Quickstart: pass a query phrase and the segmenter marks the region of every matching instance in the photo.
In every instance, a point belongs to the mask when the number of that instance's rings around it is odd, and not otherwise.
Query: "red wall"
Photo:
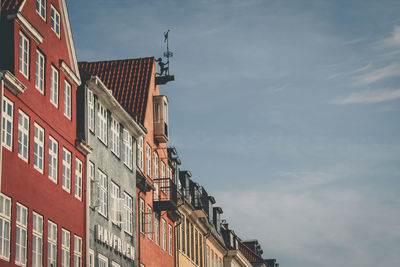
[[[85,157],[74,146],[76,138],[76,86],[69,80],[72,87],[71,97],[72,115],[71,121],[63,115],[64,93],[64,79],[68,79],[60,69],[60,60],[64,60],[71,68],[70,60],[59,1],[47,0],[47,14],[45,22],[35,10],[36,1],[27,0],[22,10],[23,15],[41,34],[44,38],[43,43],[38,45],[15,21],[14,37],[15,67],[14,74],[27,88],[25,92],[16,96],[5,90],[4,95],[14,103],[13,152],[3,147],[2,185],[1,192],[12,199],[11,239],[10,244],[11,249],[10,262],[0,261],[0,266],[14,266],[15,256],[15,237],[16,201],[28,207],[28,223],[27,266],[31,266],[32,240],[32,211],[36,212],[43,216],[44,225],[43,230],[43,266],[47,266],[47,220],[50,220],[58,225],[57,231],[58,237],[58,265],[61,266],[61,228],[70,231],[71,243],[70,249],[72,257],[70,266],[73,266],[73,236],[77,235],[82,238],[82,253],[84,261],[85,249],[85,164]],[[18,157],[18,112],[19,108],[30,117],[29,154],[29,159],[28,163]],[[33,155],[34,121],[44,128],[45,135],[44,158],[44,173],[42,174],[33,168]],[[30,61],[29,80],[19,72],[19,31],[23,31],[30,41]],[[48,152],[49,134],[58,141],[58,184],[48,178],[48,167],[49,157]],[[46,60],[45,73],[45,92],[43,96],[35,87],[36,49],[40,50],[45,56]],[[71,192],[69,193],[62,189],[62,150],[63,146],[71,152]],[[50,89],[51,63],[59,70],[59,104],[57,108],[50,103]],[[75,175],[75,158],[79,158],[83,162],[82,200],[78,200],[74,195]],[[59,11],[61,18],[61,31],[60,38],[52,31],[51,26],[50,7],[51,3]]]

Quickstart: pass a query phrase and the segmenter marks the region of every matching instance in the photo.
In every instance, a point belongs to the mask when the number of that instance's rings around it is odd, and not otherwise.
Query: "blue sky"
[[[224,211],[224,217],[242,239],[258,239],[264,249],[264,258],[277,258],[281,266],[400,266],[400,12],[400,1],[269,1],[255,0],[123,1],[68,1],[69,11],[78,59],[84,61],[160,56],[164,50],[163,32],[170,28],[170,46],[175,55],[171,61],[171,70],[176,80],[160,88],[169,99],[171,145],[177,146],[182,163],[182,168],[191,170],[193,178],[213,194]]]

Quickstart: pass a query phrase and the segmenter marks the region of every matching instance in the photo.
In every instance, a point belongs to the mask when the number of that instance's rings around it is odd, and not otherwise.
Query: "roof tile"
[[[1,3],[0,11],[3,11],[7,13],[16,13],[19,9],[24,0],[2,0]]]
[[[121,105],[131,114],[137,116],[136,120],[143,125],[144,123],[145,114],[153,65],[155,61],[154,57],[146,57],[148,58],[143,58],[119,60],[108,61],[88,62],[80,62],[79,67],[81,71],[86,72],[99,77],[108,89],[112,90],[114,96]]]

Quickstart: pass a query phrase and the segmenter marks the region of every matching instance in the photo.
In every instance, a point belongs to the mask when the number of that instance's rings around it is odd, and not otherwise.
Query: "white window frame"
[[[51,5],[51,29],[55,32],[58,37],[60,37],[60,32],[61,28],[60,26],[61,22],[60,17],[60,13],[55,9],[53,5]]]
[[[122,221],[122,210],[120,194],[120,186],[115,183],[116,182],[111,181],[111,199],[112,203],[111,218],[112,222],[116,225],[120,227],[121,227]]]
[[[100,140],[106,145],[107,145],[107,109],[100,103],[98,103],[97,116],[97,135]]]
[[[35,88],[42,94],[44,94],[45,82],[45,58],[43,53],[42,53],[38,50],[36,50],[36,69]]]
[[[70,238],[71,236],[69,231],[63,228],[62,229],[62,237],[61,258],[61,267],[70,267],[71,255],[70,248],[71,244],[71,240]]]
[[[88,265],[88,267],[95,267],[94,251],[91,249],[89,249]]]
[[[48,253],[47,266],[51,266],[52,263],[54,267],[55,266],[57,265],[57,224],[53,223],[52,221],[48,220]]]
[[[125,214],[124,231],[129,234],[132,235],[132,231],[133,225],[132,227],[133,221],[133,199],[130,195],[125,192],[124,193],[124,210]]]
[[[58,142],[51,136],[49,136],[49,177],[53,182],[57,183],[58,179]]]
[[[81,160],[77,158],[75,160],[75,197],[80,200],[82,200],[82,195],[83,173],[83,164]]]
[[[153,236],[151,235],[153,235],[152,230],[152,215],[153,217],[152,209],[150,205],[147,205],[147,213],[146,211],[147,219],[147,235],[150,240],[152,240]]]
[[[59,94],[59,72],[52,64],[51,67],[51,73],[50,92],[50,102],[57,108],[58,108]]]
[[[46,0],[36,0],[36,10],[37,12],[44,21],[46,21]]]
[[[112,267],[120,267],[120,264],[116,263],[117,262],[112,261],[112,265],[111,263]]]
[[[26,114],[21,110],[19,110],[18,127],[18,156],[26,162],[28,162],[29,156],[29,129],[30,119],[28,115]]]
[[[35,212],[33,212],[33,217],[32,238],[32,267],[42,267],[43,265],[43,216]]]
[[[161,183],[161,191],[166,192],[165,185],[166,187],[166,174],[165,176],[166,172],[166,166],[164,162],[162,160],[161,162],[161,173],[160,178],[162,179],[160,185]]]
[[[118,158],[120,155],[120,125],[118,121],[113,118],[113,116],[111,116],[111,150]]]
[[[95,121],[94,104],[94,95],[92,90],[88,89],[87,93],[88,93],[88,127],[93,133],[95,130]]]
[[[88,198],[88,202],[91,208],[96,206],[97,198],[96,189],[98,185],[96,182],[95,177],[95,166],[93,162],[91,161],[88,162],[87,172],[88,172],[87,176],[90,184],[89,185],[90,192],[89,193],[87,196]]]
[[[99,253],[98,254],[98,267],[108,267],[108,258]]]
[[[143,199],[141,198],[139,198],[139,221],[140,219],[139,226],[139,231],[144,234],[145,228],[145,203]]]
[[[130,169],[132,169],[132,137],[126,129],[123,129],[123,160],[126,166]]]
[[[64,80],[64,114],[70,121],[71,119],[72,114],[71,109],[72,111],[71,104],[71,100],[72,88],[70,83],[66,80]]]
[[[151,179],[152,177],[152,172],[151,174],[152,166],[152,161],[151,148],[149,144],[147,142],[146,145],[146,173]]]
[[[23,205],[17,202],[16,230],[15,249],[15,264],[21,266],[26,266],[27,260],[27,244],[28,216],[28,208]]]
[[[153,153],[154,161],[154,168],[153,179],[158,179],[159,177],[159,158],[157,153],[155,152]]]
[[[14,110],[14,103],[10,100],[7,97],[3,96],[2,118],[2,142],[3,146],[12,151],[13,141],[13,132]]]
[[[143,141],[143,137],[139,137],[137,140],[137,165],[139,168],[139,169],[143,171]]]
[[[35,122],[34,125],[34,158],[33,162],[34,164],[34,168],[43,174],[44,170],[44,138],[45,138],[44,134],[44,130],[40,125]]]
[[[106,217],[107,217],[108,211],[108,200],[107,196],[108,180],[107,175],[104,173],[99,169],[98,168],[99,186],[99,207],[98,212],[102,215]]]
[[[160,220],[159,216],[155,211],[154,214],[154,233],[155,233],[154,237],[156,245],[160,246]]]
[[[19,45],[19,72],[25,77],[29,80],[29,70],[30,64],[29,66],[30,56],[30,41],[25,35],[25,34],[20,31],[19,36],[20,34]]]
[[[76,235],[74,235],[74,267],[82,267],[82,238]]]
[[[62,167],[62,188],[69,193],[71,192],[71,161],[72,163],[71,156],[71,152],[64,147],[63,148]]]
[[[168,247],[169,255],[173,256],[173,234],[172,227],[169,223],[168,225],[168,238],[169,242],[168,243]]]
[[[12,206],[11,202],[11,198],[8,197],[1,193],[0,194],[0,229],[1,233],[0,238],[0,259],[2,259],[8,261],[10,260],[10,252],[11,246],[10,248],[11,232],[11,210]]]
[[[161,221],[162,229],[162,248],[165,252],[166,250],[166,222],[162,217]]]

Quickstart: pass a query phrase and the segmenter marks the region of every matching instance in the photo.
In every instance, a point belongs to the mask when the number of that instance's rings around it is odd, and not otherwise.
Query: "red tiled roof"
[[[20,7],[24,0],[2,0],[0,10],[5,12],[8,13],[16,13]]]
[[[262,257],[257,254],[252,250],[245,245],[245,244],[240,241],[239,242],[239,249],[244,256],[248,259],[250,263],[263,263],[264,261],[262,258]]]
[[[143,125],[144,125],[144,121],[153,65],[155,61],[154,57],[120,60],[91,62],[80,62],[79,67],[81,71],[86,72],[99,77],[108,89],[112,90],[114,96],[121,105],[130,113],[137,117],[137,121]]]

